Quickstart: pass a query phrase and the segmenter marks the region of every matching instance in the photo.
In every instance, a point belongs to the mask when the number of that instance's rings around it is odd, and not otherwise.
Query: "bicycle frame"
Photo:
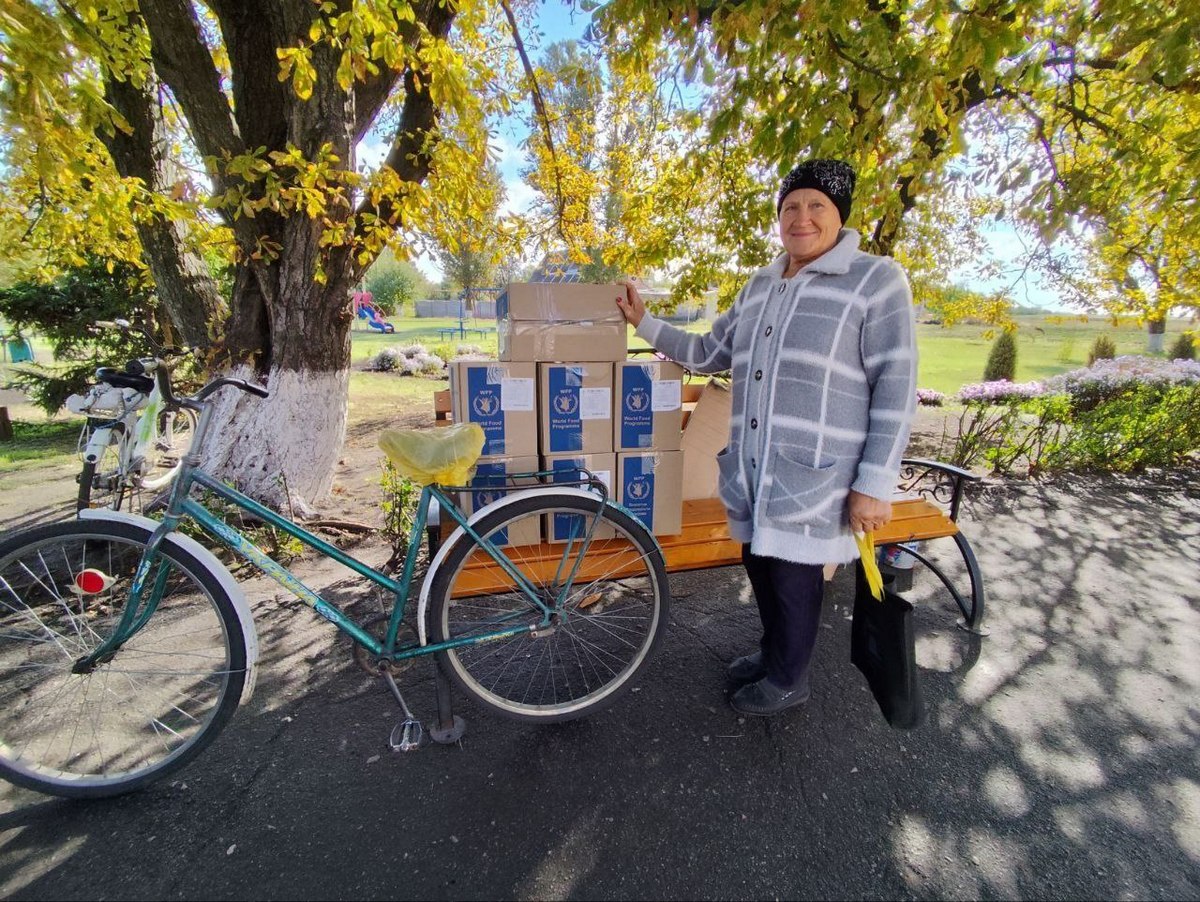
[[[202,414],[192,448],[185,457],[161,526],[152,535],[131,584],[128,604],[111,638],[75,665],[76,672],[85,672],[112,655],[150,619],[164,590],[168,568],[160,566],[146,592],[159,547],[186,517],[281,585],[321,616],[376,656],[389,660],[402,660],[467,645],[501,639],[541,629],[550,623],[552,610],[499,547],[470,526],[467,515],[435,484],[423,488],[399,580],[390,578],[245,495],[219,481],[198,467],[193,450],[201,446],[209,419],[207,409]],[[433,500],[459,525],[468,539],[484,550],[504,571],[542,615],[541,622],[437,643],[397,647],[397,639],[406,609],[409,590]],[[383,642],[377,640],[337,606],[323,598],[236,529],[188,496],[192,485],[199,485],[240,509],[245,510],[394,595],[395,599]],[[555,601],[556,605],[567,598],[598,521],[598,516],[591,523]],[[574,544],[574,540],[564,547],[564,561]]]

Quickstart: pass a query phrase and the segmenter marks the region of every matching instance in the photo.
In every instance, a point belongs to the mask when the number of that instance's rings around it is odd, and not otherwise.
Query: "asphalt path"
[[[953,602],[927,576],[917,576],[919,657],[930,719],[914,732],[894,732],[885,724],[848,656],[852,577],[839,573],[827,591],[811,702],[776,719],[741,719],[725,703],[723,664],[756,644],[756,612],[740,567],[673,575],[674,606],[667,643],[631,693],[602,714],[567,725],[534,727],[507,722],[458,698],[468,729],[461,743],[401,755],[386,747],[398,710],[382,685],[354,667],[346,644],[312,614],[257,582],[250,588],[264,654],[257,693],[209,750],[177,776],[131,797],[79,804],[0,786],[0,896],[22,899],[420,898],[424,899],[567,898],[1091,898],[1176,899],[1200,897],[1200,587],[1200,479],[994,484],[970,499],[963,520],[987,576],[990,636],[979,641],[956,629]],[[309,583],[366,611],[373,604],[345,574],[310,567]],[[419,663],[400,680],[418,716],[433,717],[433,684],[428,666]]]

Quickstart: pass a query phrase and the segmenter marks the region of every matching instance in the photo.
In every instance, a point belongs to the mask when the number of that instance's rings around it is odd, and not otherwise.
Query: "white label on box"
[[[652,391],[651,406],[652,412],[672,411],[681,408],[681,382],[677,380],[657,380],[652,383]]]
[[[580,388],[580,420],[610,419],[612,414],[611,389],[606,387],[598,388]]]
[[[502,378],[501,383],[501,410],[512,412],[530,412],[534,410],[535,382],[534,378]]]
[[[604,485],[608,493],[609,499],[614,499],[614,496],[612,492],[611,475],[611,471],[607,470],[593,470],[592,472]]]

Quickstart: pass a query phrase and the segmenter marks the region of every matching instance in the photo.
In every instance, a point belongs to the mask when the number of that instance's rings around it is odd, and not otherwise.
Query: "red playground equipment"
[[[366,320],[369,327],[384,333],[395,333],[395,327],[385,320],[383,312],[372,300],[372,294],[368,292],[354,292],[352,296],[355,314],[357,318]]]

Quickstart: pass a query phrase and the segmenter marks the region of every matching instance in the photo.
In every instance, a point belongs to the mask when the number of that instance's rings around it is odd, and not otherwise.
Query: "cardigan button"
[[[779,287],[779,293],[784,293],[786,290],[786,284],[781,284]]]
[[[768,326],[765,331],[765,336],[769,337],[772,333],[773,332],[773,328],[772,326]]]
[[[752,429],[756,429],[758,424],[758,422],[756,418],[752,418],[750,425]]]
[[[755,373],[754,377],[756,381],[760,381],[763,375],[761,370],[757,370]]]
[[[752,468],[756,468],[756,460],[752,457],[751,462]]]

